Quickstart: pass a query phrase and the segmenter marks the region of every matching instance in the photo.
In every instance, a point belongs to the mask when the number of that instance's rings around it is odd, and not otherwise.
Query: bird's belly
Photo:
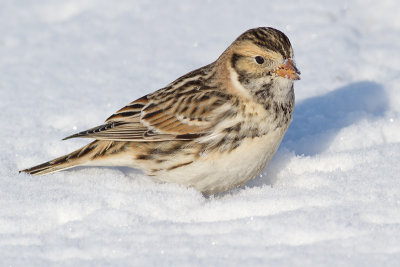
[[[261,137],[249,138],[245,139],[237,148],[229,152],[219,153],[215,153],[204,155],[189,165],[183,166],[167,172],[162,172],[154,178],[164,182],[173,182],[196,188],[198,190],[204,193],[209,194],[225,191],[244,184],[249,180],[256,177],[264,168],[276,151],[283,137],[285,129],[277,129]]]

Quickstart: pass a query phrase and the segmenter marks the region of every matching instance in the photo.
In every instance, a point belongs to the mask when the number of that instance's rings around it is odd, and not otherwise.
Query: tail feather
[[[120,149],[121,145],[115,147],[116,142],[110,141],[99,141],[97,140],[71,153],[41,164],[27,169],[19,171],[22,172],[33,175],[44,175],[86,164],[88,162],[96,159],[106,155],[110,150]]]

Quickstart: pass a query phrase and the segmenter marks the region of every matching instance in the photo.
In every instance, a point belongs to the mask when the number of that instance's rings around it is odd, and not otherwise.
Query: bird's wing
[[[191,140],[204,134],[231,111],[232,107],[229,96],[214,90],[202,90],[196,90],[172,92],[160,90],[150,95],[145,96],[131,103],[118,111],[107,119],[105,124],[90,129],[70,136],[65,138],[66,139],[78,137],[93,138],[101,140],[126,141],[155,141],[178,140]]]

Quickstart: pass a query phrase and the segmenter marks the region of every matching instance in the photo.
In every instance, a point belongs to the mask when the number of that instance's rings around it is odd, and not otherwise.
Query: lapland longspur
[[[196,189],[206,194],[212,194],[225,191],[242,185],[259,174],[274,155],[291,121],[294,107],[294,96],[293,81],[299,79],[299,72],[293,61],[293,52],[289,39],[282,32],[272,28],[261,27],[248,30],[237,38],[222,54],[215,62],[184,75],[163,88],[136,100],[124,107],[108,118],[104,124],[70,136],[63,139],[80,137],[96,139],[93,142],[69,154],[31,168],[21,171],[26,173],[42,175],[78,166],[127,166],[140,169],[157,181],[179,183]]]

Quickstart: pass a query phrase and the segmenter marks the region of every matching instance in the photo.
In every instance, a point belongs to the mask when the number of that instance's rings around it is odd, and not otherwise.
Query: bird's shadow
[[[293,116],[293,120],[280,147],[282,149],[292,151],[297,155],[303,155],[312,156],[320,153],[326,150],[340,130],[358,122],[363,119],[376,119],[384,116],[388,106],[388,101],[387,96],[382,85],[369,81],[359,81],[334,90],[324,95],[306,99],[297,104]],[[265,185],[273,185],[279,171],[285,167],[287,161],[284,156],[280,157],[278,152],[278,157],[273,159],[269,165],[264,171],[262,176],[248,183],[246,186],[251,187]]]

